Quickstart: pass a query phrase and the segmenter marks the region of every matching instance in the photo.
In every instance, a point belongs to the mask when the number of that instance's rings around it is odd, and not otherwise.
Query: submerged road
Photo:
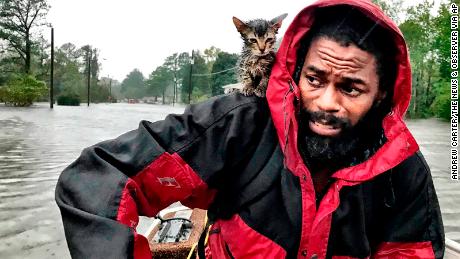
[[[60,172],[69,164],[78,157],[82,149],[103,140],[114,138],[127,131],[137,128],[139,121],[143,119],[151,121],[162,120],[168,113],[182,113],[184,107],[138,104],[93,104],[89,107],[84,106],[76,107],[55,106],[53,111],[48,108],[47,104],[41,103],[29,108],[16,108],[0,106],[0,258],[71,258],[67,249],[60,213],[54,201],[54,188]],[[434,119],[409,121],[408,125],[418,142],[431,168],[442,211],[447,237],[460,241],[460,182],[450,181],[449,138],[450,124]]]

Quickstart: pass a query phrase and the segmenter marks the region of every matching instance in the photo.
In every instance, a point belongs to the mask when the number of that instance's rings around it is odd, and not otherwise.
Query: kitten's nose
[[[259,48],[260,52],[263,53],[264,53],[265,48]]]

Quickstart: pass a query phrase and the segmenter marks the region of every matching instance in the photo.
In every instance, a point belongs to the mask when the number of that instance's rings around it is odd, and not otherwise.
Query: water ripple
[[[61,171],[79,156],[83,148],[104,140],[114,138],[130,130],[137,128],[141,120],[156,121],[162,119],[169,113],[182,113],[184,107],[175,107],[154,105],[104,104],[76,107],[55,106],[55,110],[50,110],[46,104],[39,104],[29,108],[16,108],[0,106],[0,252],[1,258],[70,258],[66,245],[60,212],[54,201],[54,193],[55,185]],[[449,165],[448,153],[449,137],[449,124],[433,120],[409,121],[409,126],[421,144],[423,152],[427,151],[426,159],[433,170],[433,176],[444,217],[446,218],[446,234],[458,238],[460,213],[457,209],[460,199],[457,185],[448,179]]]

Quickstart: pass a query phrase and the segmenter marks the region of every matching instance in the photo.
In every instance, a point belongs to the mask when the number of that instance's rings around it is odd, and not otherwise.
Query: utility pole
[[[53,109],[54,103],[54,28],[51,28],[51,52],[50,71],[50,108]]]
[[[91,105],[90,104],[90,90],[91,72],[91,61],[92,57],[91,48],[88,44],[88,50],[87,54],[88,58],[88,64],[87,81],[87,106]]]
[[[192,103],[191,102],[192,85],[192,75],[194,60],[194,50],[192,50],[192,54],[190,66],[189,83],[188,104]]]
[[[112,103],[111,87],[112,85],[112,80],[109,76],[110,81],[109,82],[109,94],[110,102]]]
[[[173,106],[175,105],[176,99],[177,83],[177,62],[178,56],[176,56],[174,62],[174,87],[173,102]]]

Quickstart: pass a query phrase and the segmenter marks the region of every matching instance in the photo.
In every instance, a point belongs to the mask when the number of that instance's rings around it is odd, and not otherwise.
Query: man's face
[[[340,137],[341,133],[347,128],[353,128],[366,114],[374,104],[385,98],[385,93],[380,91],[378,86],[379,82],[376,70],[376,61],[374,56],[352,44],[346,47],[328,38],[320,37],[312,42],[303,66],[299,82],[303,110],[310,114],[308,125],[310,130],[317,135],[330,138]]]

